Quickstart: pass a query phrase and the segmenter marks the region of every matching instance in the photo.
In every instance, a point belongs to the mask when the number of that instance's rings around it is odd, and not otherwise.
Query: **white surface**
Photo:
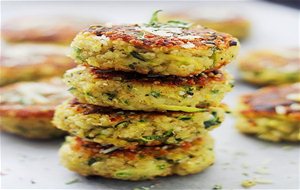
[[[5,134],[1,134],[1,189],[17,188],[38,189],[112,189],[125,190],[137,187],[151,187],[151,189],[211,189],[216,184],[220,185],[225,189],[242,189],[240,185],[243,180],[256,178],[273,181],[271,184],[259,184],[251,189],[300,189],[299,144],[278,144],[266,142],[240,134],[234,128],[234,118],[228,116],[222,126],[213,132],[216,142],[216,163],[203,173],[184,177],[176,177],[159,178],[153,181],[137,182],[128,182],[99,178],[87,179],[69,171],[59,164],[57,152],[62,140],[48,142],[38,141],[31,141]],[[251,37],[242,43],[241,55],[249,50],[265,47],[299,46],[299,11],[292,9],[262,2],[239,1],[235,2],[219,2],[210,3],[204,2],[166,2],[162,3],[156,2],[149,3],[143,2],[67,2],[46,2],[42,3],[30,2],[2,2],[2,22],[14,16],[51,14],[70,15],[80,15],[96,17],[102,20],[109,20],[113,22],[137,22],[146,21],[154,10],[160,9],[169,10],[187,7],[201,7],[205,9],[214,7],[212,11],[218,12],[217,9],[230,9],[238,12],[252,21],[253,29]],[[233,107],[238,95],[252,90],[254,88],[237,81],[234,91],[226,97],[225,101]],[[258,174],[263,167],[267,168],[268,174]],[[237,73],[233,64],[229,67],[232,73]],[[75,179],[79,181],[75,183],[65,184]],[[242,174],[247,173],[248,177]]]

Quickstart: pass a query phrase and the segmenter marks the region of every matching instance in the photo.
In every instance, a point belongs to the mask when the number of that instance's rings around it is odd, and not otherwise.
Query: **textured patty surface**
[[[190,113],[176,112],[166,112],[164,113],[156,112],[128,111],[116,110],[88,104],[82,104],[75,100],[70,100],[57,107],[53,121],[54,124],[59,128],[79,137],[102,144],[112,144],[119,147],[124,147],[131,148],[140,145],[155,146],[165,144],[179,144],[185,141],[191,141],[207,134],[207,131],[219,126],[224,119],[224,110],[222,107],[210,108],[206,111]]]
[[[188,76],[198,74],[205,71],[217,69],[229,63],[236,57],[239,47],[239,43],[237,39],[228,34],[219,33],[212,30],[203,28],[200,26],[191,29],[170,23],[169,24],[141,25],[92,26],[88,29],[83,31],[78,34],[71,44],[72,50],[71,56],[80,64],[86,63],[104,70],[109,69],[124,71],[132,71],[144,74],[156,74],[165,75]]]
[[[2,37],[9,42],[22,42],[55,43],[61,43],[66,44],[70,43],[77,33],[83,28],[87,27],[95,22],[89,19],[78,18],[64,17],[24,17],[22,18],[15,18],[9,21],[3,25],[2,32]]]
[[[241,101],[239,106],[237,110],[238,114],[237,128],[242,132],[256,135],[260,138],[272,141],[300,141],[300,83],[294,83],[296,84],[277,86],[279,87],[266,87],[252,94],[245,95],[241,97]]]
[[[0,68],[1,71],[0,76],[0,86],[20,81],[30,81],[48,77],[63,75],[66,70],[72,68],[75,64],[71,59],[66,56],[67,52],[67,48],[63,46],[54,45],[28,44],[10,45],[4,46],[0,59],[1,59]]]
[[[106,107],[110,107],[119,108],[125,110],[136,110],[153,111],[157,110],[161,111],[170,110],[175,111],[194,112],[202,110],[196,107],[203,107],[219,105],[226,92],[230,91],[232,86],[230,77],[226,72],[220,71],[216,71],[205,74],[204,73],[197,76],[183,78],[171,76],[164,77],[148,75],[149,76],[141,75],[136,73],[110,72],[104,71],[89,67],[77,66],[79,67],[67,71],[64,77],[64,80],[70,88],[70,92],[83,103],[98,105]]]
[[[103,146],[97,143],[93,143],[85,141],[77,137],[67,137],[66,141],[60,150],[60,158],[63,165],[69,169],[85,176],[93,175],[124,180],[141,180],[152,179],[159,176],[178,175],[184,175],[193,174],[202,171],[214,163],[213,140],[208,136],[201,139],[197,139],[192,142],[188,142],[178,147],[170,145],[151,147],[140,147],[134,150],[126,150]]]
[[[253,52],[246,56],[242,58],[239,62],[239,68],[241,73],[241,77],[246,81],[256,84],[261,85],[275,85],[279,84],[299,82],[300,80],[300,49],[295,48],[293,49],[282,49],[281,51],[277,51],[265,50]]]
[[[30,138],[40,139],[44,139],[62,136],[65,132],[55,128],[51,121],[53,117],[55,107],[66,99],[70,97],[66,87],[59,78],[54,78],[50,80],[42,82],[24,82],[6,86],[0,88],[1,97],[0,104],[0,126],[1,130],[11,133]]]
[[[249,36],[250,30],[251,25],[249,21],[241,16],[238,15],[231,12],[221,11],[218,10],[218,14],[215,13],[216,10],[211,10],[200,8],[202,9],[196,8],[186,10],[180,10],[180,12],[175,12],[165,13],[163,16],[163,20],[179,20],[196,24],[199,24],[204,26],[221,32],[228,33],[239,39],[244,39]]]

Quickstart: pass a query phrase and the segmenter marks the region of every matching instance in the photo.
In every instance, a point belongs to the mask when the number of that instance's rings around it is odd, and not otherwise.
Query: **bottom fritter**
[[[25,118],[5,116],[1,116],[0,123],[0,129],[7,132],[21,136],[28,138],[37,139],[50,139],[63,136],[66,132],[60,130],[54,127],[54,126],[51,122],[52,118],[47,117],[41,118],[31,117],[33,118]]]
[[[281,141],[288,141],[295,142],[300,141],[300,125],[299,121],[291,121],[283,119],[275,118],[270,118],[264,117],[252,119],[244,117],[239,117],[237,121],[237,123],[236,127],[243,133],[256,135],[257,137],[262,139],[276,142]]]
[[[103,146],[96,143],[85,141],[77,137],[67,137],[66,141],[60,150],[60,156],[62,164],[69,169],[85,176],[93,175],[124,180],[145,180],[160,176],[177,175],[184,175],[193,174],[201,171],[212,165],[214,161],[213,140],[209,135],[190,142],[186,142],[180,145],[181,146],[168,145],[152,147],[139,147],[133,150],[129,150],[119,149],[113,146]]]

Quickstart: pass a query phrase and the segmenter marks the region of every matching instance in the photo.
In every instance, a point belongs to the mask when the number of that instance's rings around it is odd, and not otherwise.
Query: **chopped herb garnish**
[[[221,190],[222,188],[222,186],[220,185],[216,185],[211,189],[216,190]]]
[[[160,97],[161,96],[160,92],[152,91],[151,90],[150,95],[156,98]],[[146,96],[149,96],[149,94],[146,94]]]
[[[76,179],[72,180],[68,182],[64,183],[67,185],[73,184],[79,182],[79,179]]]
[[[162,170],[165,169],[166,165],[162,164],[163,165],[158,165],[158,168]]]
[[[185,95],[192,95],[190,96],[194,95],[193,89],[194,91],[193,87],[189,86],[185,86],[187,87],[184,87],[185,91]]]
[[[90,166],[96,162],[97,162],[97,159],[95,158],[90,158],[88,161],[88,165]]]
[[[151,18],[148,24],[151,25],[157,25],[155,24],[159,23],[158,18],[158,13],[162,11],[163,10],[158,10],[153,13]]]
[[[124,100],[124,103],[128,105],[129,105],[129,100]]]
[[[104,95],[106,95],[109,100],[113,100],[116,96],[116,94],[114,93],[104,93]]]
[[[189,116],[179,116],[178,119],[181,120],[185,121],[186,120],[190,120],[192,118]]]
[[[142,55],[135,51],[133,51],[129,53],[131,54],[131,55],[137,59],[141,60],[142,61],[146,61],[146,60]]]
[[[76,89],[75,87],[72,87],[68,89],[68,91],[72,91]]]
[[[214,89],[210,91],[214,94],[216,94],[220,91],[218,89]]]
[[[129,66],[128,64],[129,68],[134,70],[135,68],[135,64],[129,64]]]
[[[187,28],[191,27],[192,24],[190,23],[185,22],[176,20],[171,20],[166,23],[169,25],[174,26],[182,28]]]
[[[214,126],[220,124],[221,122],[219,119],[219,117],[217,117],[217,113],[216,112],[212,112],[212,114],[213,118],[204,122],[205,129],[207,129],[211,127],[212,126]]]
[[[126,172],[117,172],[115,175],[118,177],[127,177],[131,175],[130,173]]]
[[[113,127],[127,127],[128,126],[130,122],[128,121],[124,121],[120,122]]]
[[[88,92],[86,92],[86,95],[92,97],[93,97],[92,93]]]
[[[173,136],[173,130],[170,130],[165,132],[164,131],[163,135],[157,135],[143,136],[142,140],[147,141],[158,140],[162,140],[167,138],[171,136]]]

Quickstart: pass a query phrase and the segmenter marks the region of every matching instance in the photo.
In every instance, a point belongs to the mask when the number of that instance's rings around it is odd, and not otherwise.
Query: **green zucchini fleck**
[[[133,51],[129,53],[131,54],[131,55],[137,59],[138,59],[145,62],[146,60],[142,55],[135,51]]]
[[[183,121],[188,120],[192,119],[191,118],[190,116],[179,116],[178,119]]]
[[[217,117],[217,112],[212,112],[213,118],[204,122],[205,129],[207,129],[211,127],[212,126],[214,126],[220,124],[221,122],[219,119],[219,117]]]

